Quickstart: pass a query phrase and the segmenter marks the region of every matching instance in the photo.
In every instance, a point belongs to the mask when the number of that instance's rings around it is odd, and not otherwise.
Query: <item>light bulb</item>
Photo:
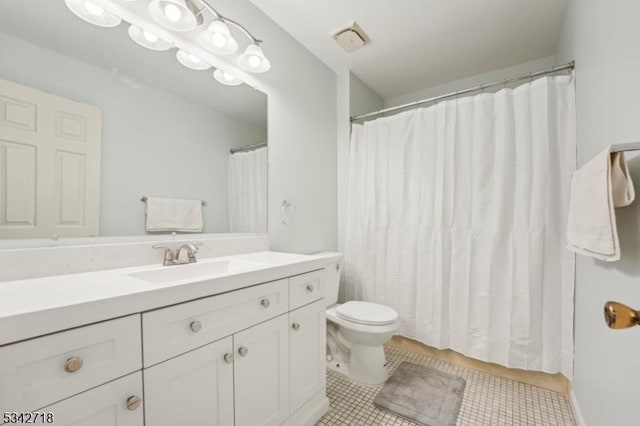
[[[168,19],[173,22],[177,22],[181,19],[182,15],[182,12],[179,7],[174,4],[169,3],[165,6],[164,11],[164,13],[167,18]]]
[[[223,75],[224,79],[228,82],[232,82],[236,80],[236,77],[230,73],[224,72]]]
[[[201,59],[195,55],[189,54],[189,59],[193,62],[197,64],[199,64],[201,61]]]
[[[250,55],[248,58],[248,62],[250,66],[254,68],[258,68],[260,65],[262,61],[261,62],[261,58],[255,55]]]
[[[236,76],[232,73],[218,69],[216,69],[213,75],[216,80],[220,83],[224,85],[231,86],[237,86],[242,84],[242,80],[241,80]]]
[[[88,1],[84,1],[84,5],[86,9],[91,15],[96,16],[100,16],[104,13],[104,9]]]
[[[154,43],[158,41],[158,37],[154,34],[143,30],[143,32],[142,33],[144,38],[151,43]]]
[[[222,33],[218,32],[215,32],[212,37],[212,43],[217,47],[221,48],[225,45],[226,39],[225,41],[225,37]]]

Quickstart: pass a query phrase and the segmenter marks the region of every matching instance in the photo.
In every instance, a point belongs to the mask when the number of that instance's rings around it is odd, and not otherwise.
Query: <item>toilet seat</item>
[[[398,319],[398,315],[396,311],[389,307],[375,303],[358,301],[350,301],[336,307],[335,310],[337,316],[347,321],[367,325],[386,325],[394,323]]]

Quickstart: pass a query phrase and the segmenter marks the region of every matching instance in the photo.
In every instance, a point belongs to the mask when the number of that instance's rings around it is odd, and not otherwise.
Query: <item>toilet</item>
[[[387,378],[386,363],[383,344],[388,341],[399,328],[398,314],[394,309],[380,304],[360,301],[350,301],[343,304],[337,304],[340,277],[339,264],[327,266],[326,296],[327,308],[326,312],[328,336],[327,343],[329,349],[328,360],[341,359],[348,365],[341,365],[337,363],[330,364],[330,368],[345,374],[354,381],[369,384],[383,384]]]

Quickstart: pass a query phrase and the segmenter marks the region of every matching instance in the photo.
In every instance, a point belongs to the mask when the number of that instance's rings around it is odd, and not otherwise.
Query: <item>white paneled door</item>
[[[97,108],[0,79],[0,238],[25,238],[61,236],[93,236],[98,234],[99,216],[100,182],[101,111]]]

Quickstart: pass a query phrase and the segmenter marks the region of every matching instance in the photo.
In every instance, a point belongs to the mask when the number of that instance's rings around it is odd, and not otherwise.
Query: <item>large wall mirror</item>
[[[247,85],[225,86],[213,79],[213,69],[195,72],[177,63],[175,49],[156,51],[141,48],[130,39],[126,22],[115,28],[102,28],[87,24],[73,15],[62,0],[22,0],[0,2],[0,156],[0,239],[43,238],[73,236],[118,236],[147,234],[143,196],[203,201],[204,233],[266,232],[266,170],[267,96]],[[76,235],[73,230],[76,223],[93,221],[92,205],[97,211],[97,232]],[[94,132],[100,132],[98,163],[90,163],[91,148],[84,145]],[[47,221],[56,221],[54,228],[45,226]],[[52,134],[38,135],[46,127]]]

